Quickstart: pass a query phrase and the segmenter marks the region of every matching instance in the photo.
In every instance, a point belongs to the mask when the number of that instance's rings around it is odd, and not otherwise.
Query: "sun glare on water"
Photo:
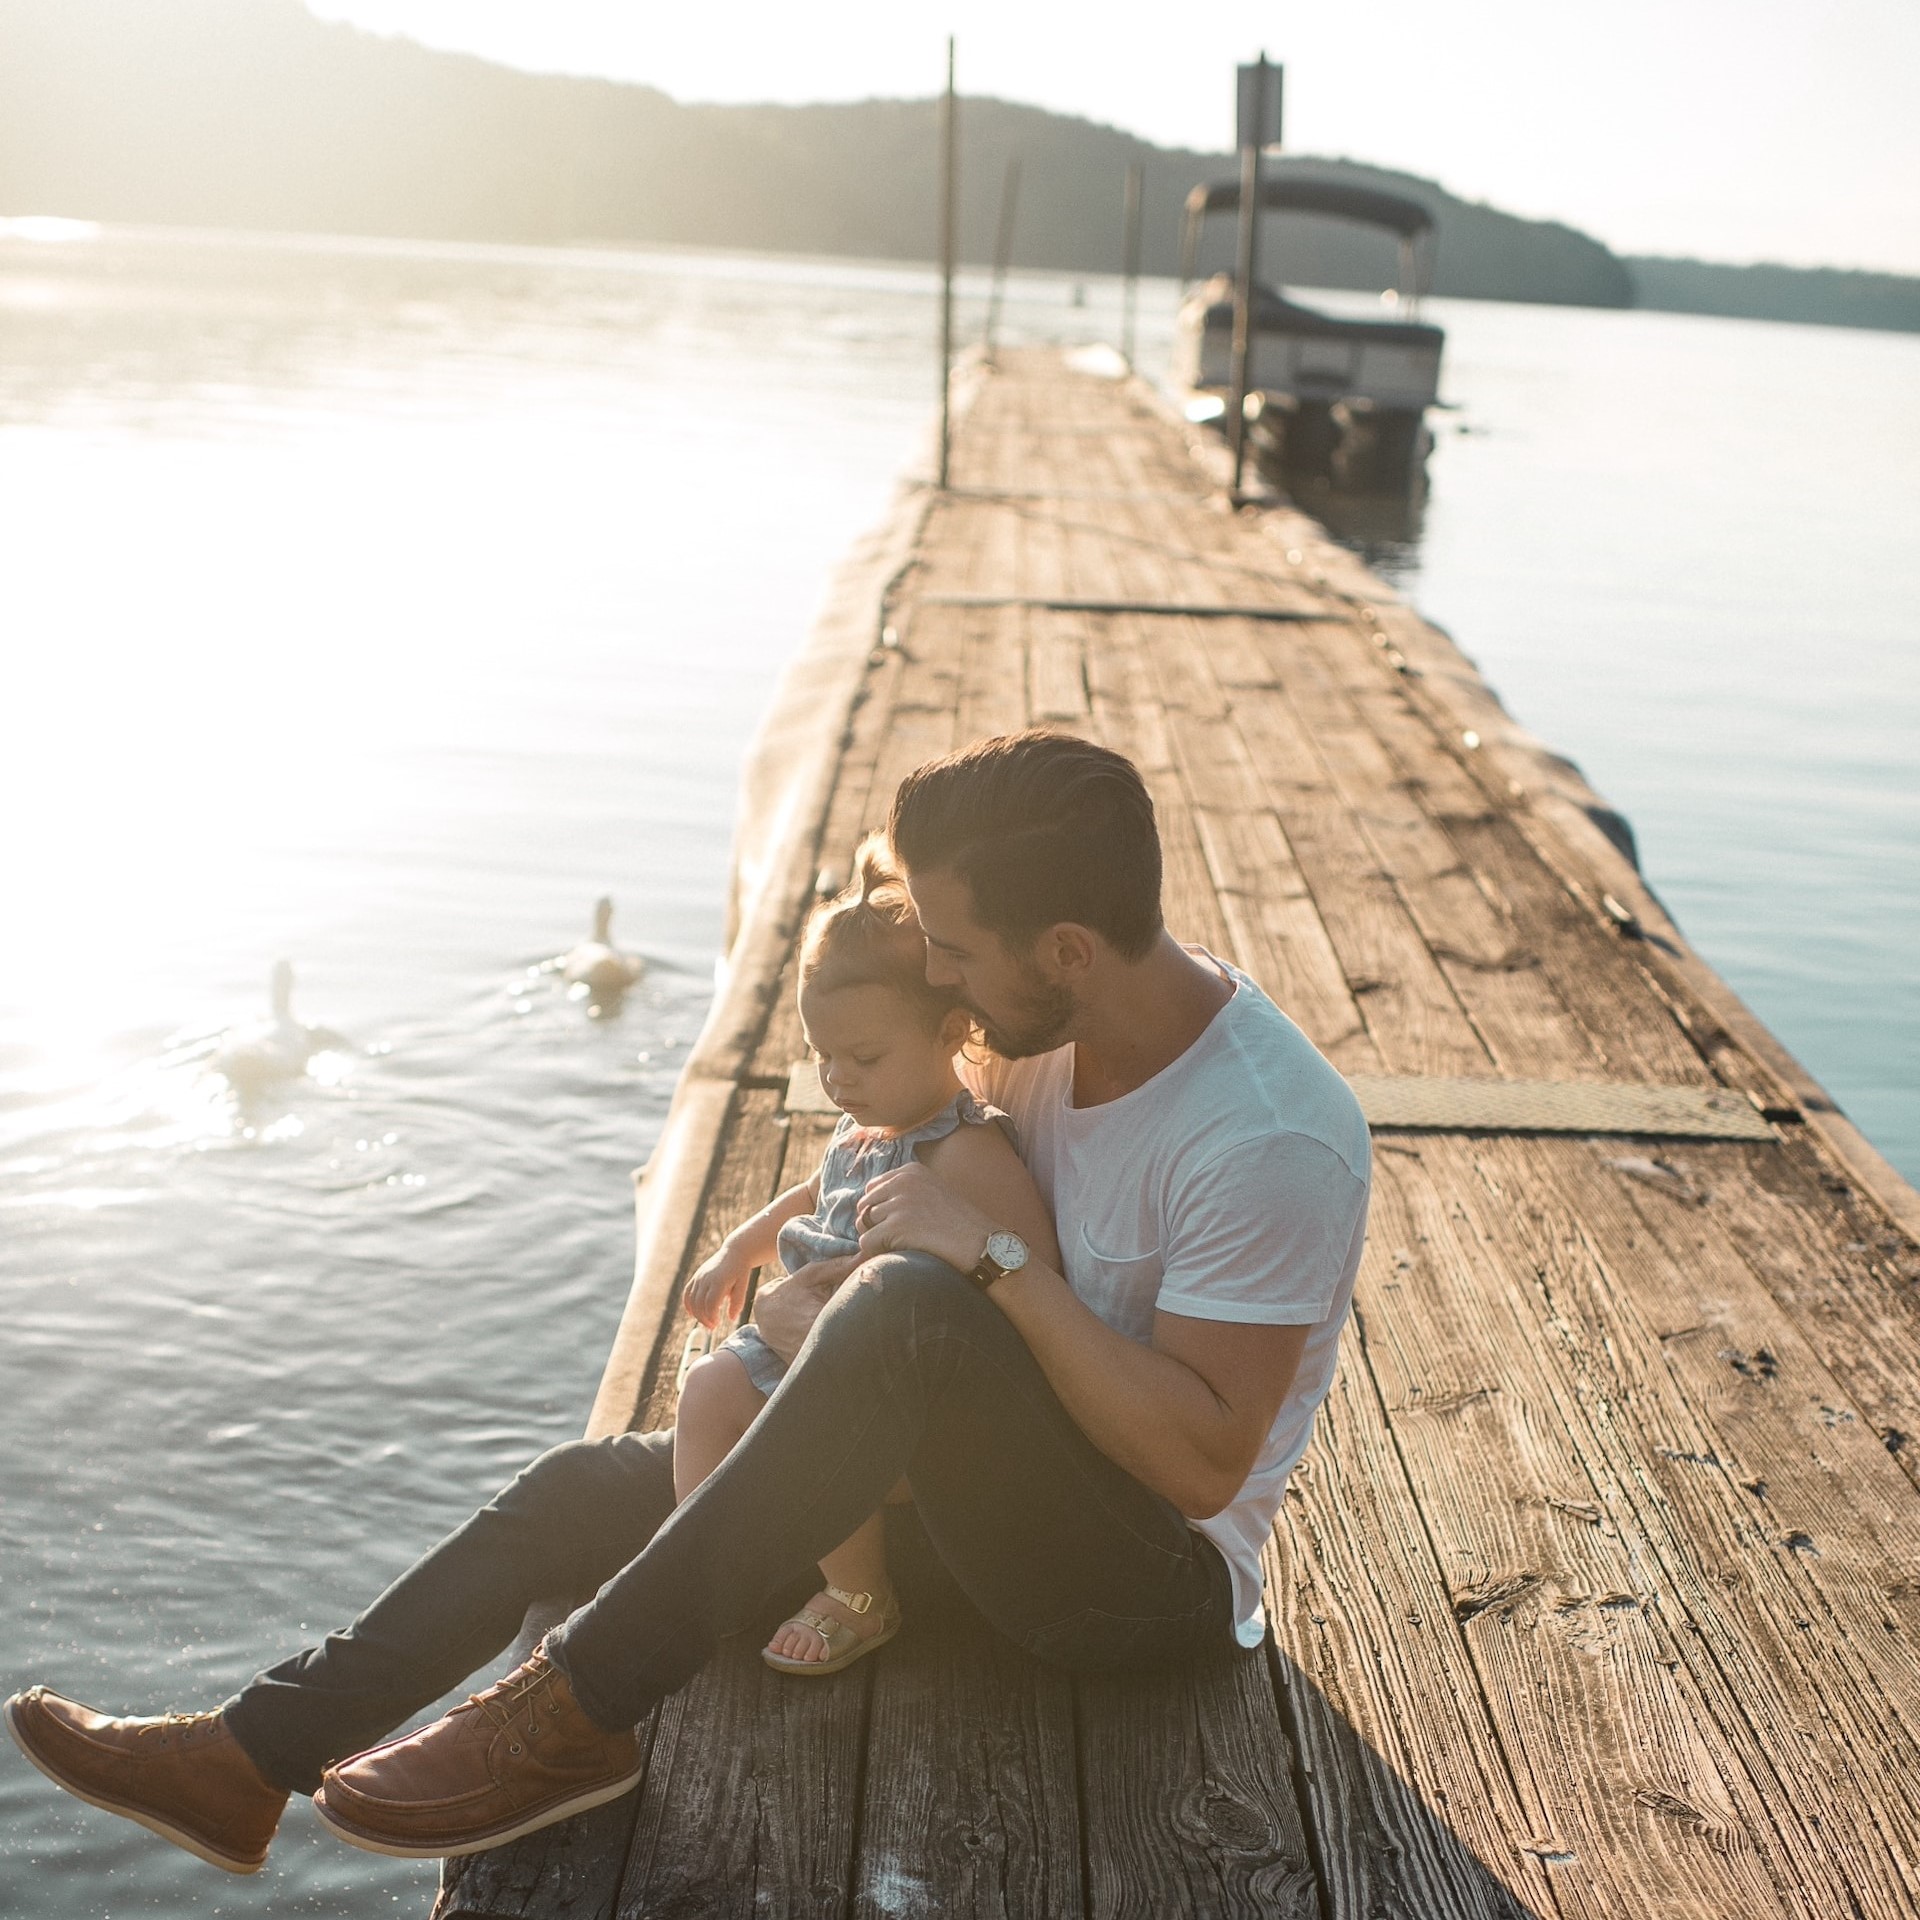
[[[218,1017],[220,979],[183,1004],[174,984],[204,963],[216,974],[251,953],[247,971],[263,983],[277,935],[315,903],[291,901],[278,865],[284,850],[363,842],[409,803],[397,717],[415,720],[442,650],[404,567],[381,577],[369,558],[396,547],[342,527],[344,503],[378,493],[363,468],[328,459],[325,441],[294,450],[152,440],[90,462],[84,448],[38,448],[31,491],[6,451],[18,440],[0,440],[0,515],[20,537],[8,573],[10,694],[0,714],[0,801],[10,822],[7,880],[9,938],[0,950],[0,1005],[27,1046],[26,1074],[42,1084],[70,1084],[95,1072],[112,1035]],[[351,572],[327,564],[337,538],[361,544]]]

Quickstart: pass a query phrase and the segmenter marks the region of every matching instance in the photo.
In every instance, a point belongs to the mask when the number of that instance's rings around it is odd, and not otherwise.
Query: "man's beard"
[[[1023,995],[1014,1011],[998,1022],[988,1017],[977,1005],[967,1004],[984,1040],[995,1054],[1010,1061],[1053,1051],[1065,1042],[1077,1009],[1074,996],[1067,987],[1042,980],[1035,969],[1025,974]]]

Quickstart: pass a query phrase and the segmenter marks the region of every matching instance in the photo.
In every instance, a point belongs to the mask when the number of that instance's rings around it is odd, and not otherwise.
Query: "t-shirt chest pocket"
[[[1083,1223],[1069,1260],[1075,1293],[1108,1325],[1134,1338],[1149,1338],[1163,1273],[1162,1249],[1155,1244],[1142,1251],[1121,1251],[1101,1246]],[[1125,1236],[1116,1236],[1121,1247],[1126,1246]]]

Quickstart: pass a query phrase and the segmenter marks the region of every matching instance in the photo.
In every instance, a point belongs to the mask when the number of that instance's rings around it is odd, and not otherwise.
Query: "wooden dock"
[[[1819,1917],[1920,1915],[1920,1201],[1685,943],[1640,881],[1600,800],[1508,719],[1453,644],[1284,504],[1233,511],[1212,449],[1115,367],[1036,351],[969,376],[946,494],[908,486],[889,525],[851,560],[750,769],[728,974],[640,1193],[637,1281],[592,1430],[667,1424],[684,1334],[677,1283],[731,1225],[815,1165],[830,1121],[787,1106],[796,926],[910,767],[975,736],[1054,721],[1130,753],[1153,787],[1166,842],[1169,924],[1245,967],[1366,1092],[1378,1153],[1369,1247],[1340,1373],[1269,1549],[1270,1646],[1152,1679],[1075,1679],[1038,1666],[963,1617],[914,1618],[892,1650],[821,1683],[781,1679],[737,1645],[652,1717],[644,1782],[623,1802],[448,1871],[437,1914],[491,1916],[1311,1916]],[[1671,1088],[1685,1137],[1630,1132],[1641,1087]]]

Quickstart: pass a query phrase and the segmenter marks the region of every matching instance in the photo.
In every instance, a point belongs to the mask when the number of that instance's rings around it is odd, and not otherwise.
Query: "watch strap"
[[[975,1287],[983,1292],[987,1291],[1010,1270],[994,1259],[990,1252],[983,1252],[981,1258],[968,1273],[967,1277]]]

